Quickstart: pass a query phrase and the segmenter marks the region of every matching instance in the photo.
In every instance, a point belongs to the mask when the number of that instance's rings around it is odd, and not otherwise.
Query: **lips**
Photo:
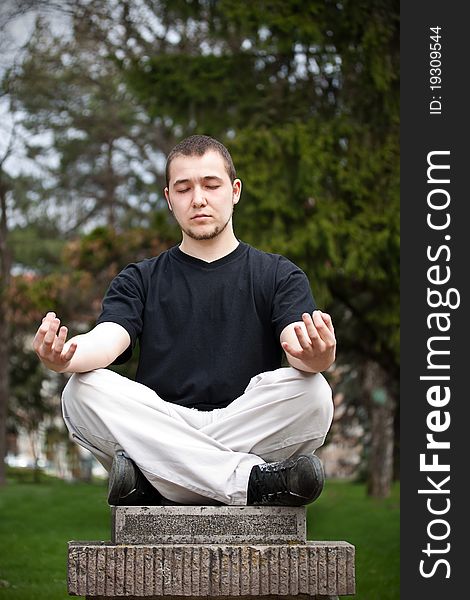
[[[191,220],[197,220],[207,218],[211,218],[211,216],[206,214],[204,214],[200,213],[202,214],[198,214],[192,217]]]

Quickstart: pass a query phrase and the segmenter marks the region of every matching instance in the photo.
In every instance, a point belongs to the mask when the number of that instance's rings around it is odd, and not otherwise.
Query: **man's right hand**
[[[33,348],[44,365],[51,370],[61,373],[66,371],[77,348],[77,344],[74,342],[66,343],[68,329],[64,326],[60,327],[60,321],[54,312],[49,312],[44,318],[35,336],[33,343]]]

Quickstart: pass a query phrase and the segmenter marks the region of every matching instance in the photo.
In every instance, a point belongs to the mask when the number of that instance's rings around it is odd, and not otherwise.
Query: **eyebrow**
[[[214,175],[209,175],[201,178],[200,179],[204,182],[206,182],[210,180],[214,180],[218,182],[223,183],[223,179],[219,177]],[[179,184],[186,184],[192,181],[191,179],[187,178],[183,179],[180,179],[175,181],[173,185],[175,186]]]

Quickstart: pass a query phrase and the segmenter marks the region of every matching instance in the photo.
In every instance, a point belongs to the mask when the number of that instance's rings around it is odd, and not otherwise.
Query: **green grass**
[[[0,493],[0,600],[64,600],[69,597],[66,591],[66,564],[67,540],[106,540],[110,538],[110,515],[106,500],[106,487],[104,481],[91,484],[65,482],[43,477],[41,483],[36,484],[14,477]],[[319,500],[309,507],[308,534],[310,539],[325,540],[346,540],[356,546],[357,600],[397,600],[399,596],[399,488],[395,487],[392,497],[382,502],[365,498],[364,486],[344,482],[328,481],[325,489]]]
[[[399,528],[399,485],[395,484],[389,499],[379,500],[366,497],[364,485],[340,481],[327,481],[323,493],[315,503],[308,507],[308,538],[315,540],[344,540],[356,546],[356,596],[342,596],[362,600],[398,600],[400,596],[400,583],[399,574],[400,562],[399,547],[400,543]]]
[[[43,476],[41,484],[25,483],[10,479],[7,486],[0,491],[0,598],[20,600],[61,600],[69,598],[66,589],[66,564],[67,540],[89,540],[110,539],[110,524],[109,509],[106,503],[106,488],[104,482],[90,484],[65,482]]]

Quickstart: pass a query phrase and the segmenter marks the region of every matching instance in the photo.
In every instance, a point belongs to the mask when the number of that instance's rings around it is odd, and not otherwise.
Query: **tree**
[[[398,3],[392,0],[374,0],[338,3],[259,2],[246,5],[227,0],[220,2],[160,2],[152,4],[152,11],[168,35],[154,38],[152,51],[122,58],[121,64],[129,84],[153,118],[170,123],[175,134],[209,133],[228,143],[244,183],[243,199],[236,209],[237,230],[242,238],[266,250],[284,253],[300,264],[311,278],[319,304],[334,313],[339,342],[338,364],[345,363],[360,373],[363,398],[358,400],[368,408],[373,448],[386,445],[383,455],[389,456],[393,447],[393,428],[389,427],[398,399],[399,354],[398,303],[399,274],[398,143]],[[370,491],[386,496],[391,478],[391,461],[370,462]],[[122,12],[127,36],[143,25],[130,22],[130,13]],[[369,401],[385,388],[385,404]],[[372,387],[367,373],[381,373]],[[387,484],[374,485],[373,480],[385,480]]]
[[[58,378],[44,373],[44,369],[37,359],[35,353],[25,348],[23,337],[14,338],[17,348],[11,349],[10,372],[10,383],[11,395],[9,401],[9,421],[15,430],[21,429],[27,433],[29,439],[31,452],[34,458],[35,481],[39,481],[40,437],[38,427],[47,417],[53,417],[57,412],[57,383]]]
[[[73,324],[91,321],[99,305],[94,297],[94,309],[86,311],[86,301],[99,289],[85,272],[69,273],[72,266],[62,259],[67,238],[103,222],[117,229],[145,223],[159,227],[163,220],[153,211],[160,198],[156,191],[156,179],[162,177],[159,160],[150,143],[155,132],[148,124],[147,117],[120,81],[119,73],[97,38],[93,38],[77,19],[71,19],[73,36],[62,39],[53,34],[48,19],[37,17],[31,36],[1,75],[1,95],[11,122],[5,138],[9,140],[0,159],[0,343],[0,457],[5,455],[5,427],[8,401],[10,396],[9,380],[12,363],[21,356],[20,347],[11,345],[12,325],[16,337],[27,343],[25,334],[52,306]],[[33,3],[19,0],[12,3],[0,25],[4,28],[9,19],[33,9],[57,10],[58,6],[50,2]],[[4,462],[0,459],[0,484],[4,482]],[[62,8],[74,7],[75,2],[63,2]],[[13,266],[18,274],[11,276]]]
[[[24,124],[35,139],[47,140],[28,145],[28,154],[47,165],[47,179],[34,189],[42,201],[42,211],[58,221],[60,230],[69,233],[79,231],[90,224],[107,224],[116,227],[145,223],[156,204],[155,181],[160,176],[155,164],[158,160],[150,144],[153,132],[146,117],[121,82],[112,61],[107,60],[100,45],[78,21],[74,21],[74,35],[69,39],[57,39],[48,25],[39,18],[20,68],[10,76],[14,78],[17,103],[28,116]]]
[[[24,207],[25,209],[24,179],[14,167],[12,173],[10,168],[17,158],[24,158],[25,132],[21,125],[22,116],[17,107],[14,88],[10,75],[21,61],[22,51],[21,44],[8,35],[8,25],[15,16],[23,13],[23,6],[18,6],[14,3],[2,5],[2,11],[0,15],[0,26],[1,38],[0,54],[3,59],[0,66],[0,111],[2,111],[0,157],[0,486],[5,483],[5,469],[4,458],[6,451],[6,424],[8,404],[10,393],[10,373],[9,362],[11,354],[11,316],[9,302],[9,296],[11,280],[11,272],[14,260],[10,236],[13,222],[21,220]]]
[[[21,176],[11,176],[5,166],[17,149],[17,143],[20,136],[16,122],[17,116],[14,103],[9,86],[5,84],[5,80],[0,80],[0,96],[3,106],[7,105],[12,119],[7,127],[2,127],[6,142],[1,150],[0,163],[0,486],[5,483],[5,470],[4,457],[6,453],[6,425],[8,401],[10,392],[9,379],[9,360],[11,347],[10,310],[8,301],[13,258],[10,240],[11,218],[15,211],[15,198],[20,187]]]
[[[8,180],[2,168],[7,154],[5,154],[0,163],[0,486],[4,484],[5,480],[5,472],[4,459],[6,452],[6,430],[7,404],[9,396],[9,379],[8,366],[10,331],[9,331],[7,298],[6,294],[9,286],[11,267],[11,256],[8,244],[7,193],[8,195]]]
[[[283,253],[301,265],[310,277],[318,304],[333,313],[339,343],[338,364],[345,375],[342,384],[346,389],[350,380],[363,382],[360,393],[347,394],[355,404],[367,409],[372,448],[381,440],[387,457],[394,442],[389,424],[398,403],[399,341],[398,318],[398,81],[398,2],[394,0],[322,1],[306,3],[274,0],[245,4],[230,0],[213,1],[79,0],[69,3],[72,39],[54,40],[44,23],[39,22],[22,69],[17,72],[19,102],[30,117],[30,133],[48,132],[52,139],[49,189],[38,187],[36,194],[62,216],[62,230],[78,231],[87,224],[109,223],[116,229],[149,224],[165,238],[172,238],[159,186],[163,184],[161,160],[178,139],[192,133],[210,133],[227,144],[244,183],[243,197],[234,214],[239,236],[265,250]],[[385,494],[391,478],[390,469],[371,462],[371,481],[386,480],[386,484],[368,486],[374,493]],[[142,163],[150,178],[120,162],[122,156]],[[135,201],[138,196],[157,213],[154,223]],[[29,145],[30,156],[45,157],[48,149]]]

